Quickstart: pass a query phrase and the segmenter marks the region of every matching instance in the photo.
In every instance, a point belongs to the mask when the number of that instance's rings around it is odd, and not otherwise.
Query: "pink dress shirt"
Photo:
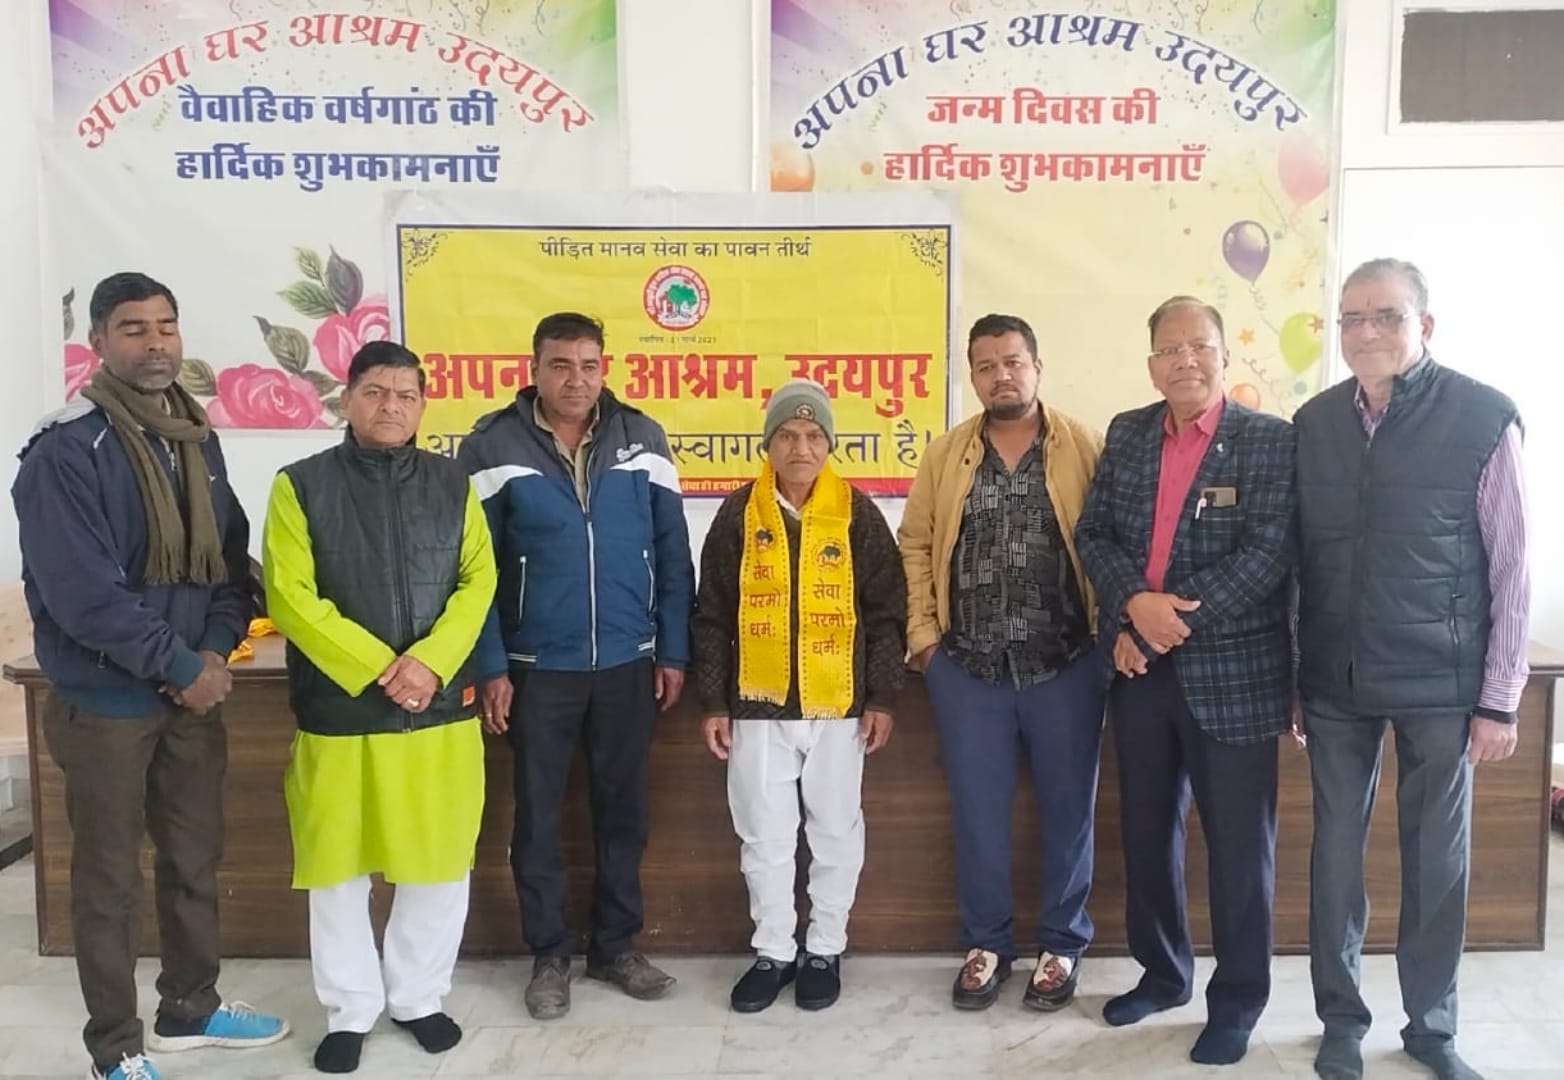
[[[1153,591],[1163,591],[1165,577],[1178,524],[1198,469],[1216,432],[1225,404],[1225,397],[1219,399],[1179,432],[1175,427],[1171,409],[1165,413],[1159,479],[1146,570],[1146,580]]]

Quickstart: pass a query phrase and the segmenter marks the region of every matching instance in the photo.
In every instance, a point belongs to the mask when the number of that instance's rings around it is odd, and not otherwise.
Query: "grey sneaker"
[[[634,999],[647,1001],[662,998],[676,982],[675,978],[650,964],[642,953],[630,951],[616,956],[611,960],[588,958],[586,973],[587,977],[613,983]]]
[[[524,993],[524,1002],[531,1017],[538,1020],[558,1019],[568,1013],[570,1002],[570,958],[545,956],[535,959],[533,975]]]

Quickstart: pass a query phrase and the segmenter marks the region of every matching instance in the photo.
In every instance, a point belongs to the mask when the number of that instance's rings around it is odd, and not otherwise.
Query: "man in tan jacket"
[[[1026,1005],[1046,1012],[1063,1008],[1073,997],[1093,925],[1085,910],[1093,869],[1093,817],[1103,716],[1106,657],[1095,644],[1095,600],[1074,548],[1074,532],[1102,445],[1102,435],[1037,400],[1041,367],[1031,326],[1015,316],[986,315],[971,328],[968,347],[972,384],[985,409],[930,444],[906,502],[899,538],[908,585],[908,644],[914,666],[924,673],[949,784],[954,824],[962,944],[969,950],[952,990],[956,1008],[981,1009],[993,1004],[1017,954],[1013,927],[1010,826],[1020,744],[1026,747],[1043,828],[1044,848],[1037,963],[1023,998]]]

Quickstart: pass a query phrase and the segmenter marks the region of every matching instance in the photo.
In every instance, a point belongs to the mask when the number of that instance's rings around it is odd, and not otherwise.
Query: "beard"
[[[1034,402],[1018,398],[1012,402],[996,403],[987,407],[986,412],[992,418],[1004,421],[1011,421],[1023,418],[1029,412]]]

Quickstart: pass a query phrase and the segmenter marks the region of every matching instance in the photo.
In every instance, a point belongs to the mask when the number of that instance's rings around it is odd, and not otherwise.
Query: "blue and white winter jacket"
[[[586,507],[551,435],[535,421],[536,389],[528,387],[506,408],[483,416],[461,444],[457,457],[472,477],[491,527],[499,572],[495,606],[502,647],[494,641],[494,616],[478,647],[485,676],[503,674],[508,663],[551,671],[595,671],[650,657],[660,666],[683,669],[690,658],[690,621],[694,598],[694,571],[680,485],[665,432],[653,419],[602,391],[594,439],[589,445]]]

